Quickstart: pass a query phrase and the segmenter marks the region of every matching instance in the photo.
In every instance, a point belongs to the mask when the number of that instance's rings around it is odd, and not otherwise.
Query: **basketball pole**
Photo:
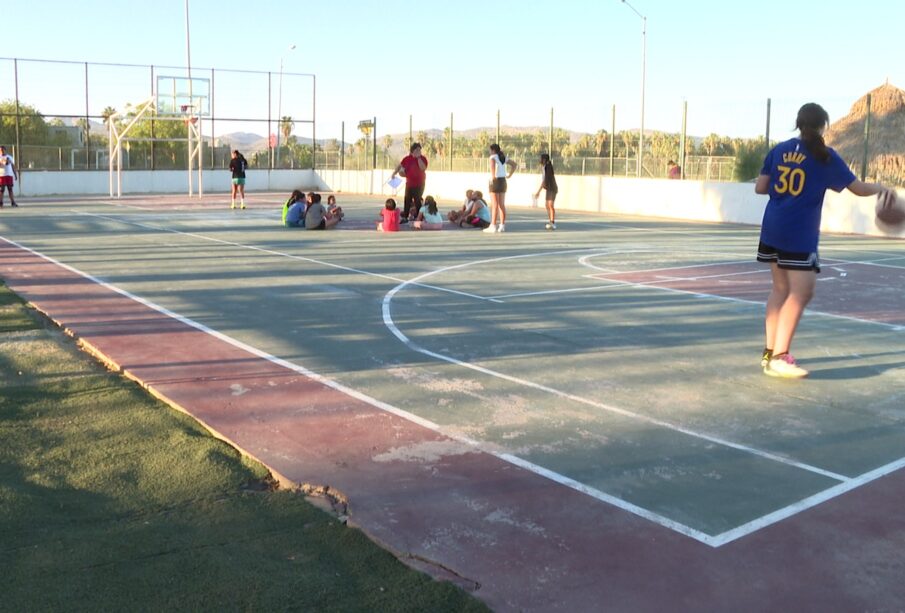
[[[285,54],[292,51],[296,48],[296,44],[290,44],[287,51],[280,55],[280,65],[278,93],[278,122],[276,140],[276,166],[280,168],[280,149],[281,143],[282,121],[281,109],[282,99],[282,90],[283,74],[284,58]]]
[[[637,177],[642,177],[643,150],[644,142],[645,99],[646,71],[646,16],[643,15],[626,0],[622,0],[622,3],[629,7],[642,21],[642,59],[641,82],[641,109],[639,137],[638,160]]]
[[[194,104],[192,87],[190,40],[189,0],[185,0],[184,4],[185,10],[186,43],[187,65],[187,75],[190,113],[194,112],[193,106]],[[190,198],[193,194],[192,162],[193,158],[192,135],[192,129],[187,123],[186,126],[188,139],[187,148],[188,195]]]

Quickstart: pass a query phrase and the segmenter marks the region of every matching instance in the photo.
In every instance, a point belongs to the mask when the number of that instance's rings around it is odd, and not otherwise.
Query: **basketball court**
[[[905,493],[905,241],[824,234],[817,292],[797,332],[792,352],[812,376],[800,381],[770,379],[760,371],[764,303],[770,288],[769,269],[754,262],[758,227],[562,212],[556,232],[544,231],[544,211],[512,208],[504,235],[467,231],[375,233],[382,198],[338,194],[348,218],[334,231],[314,232],[280,226],[281,194],[252,194],[246,211],[229,211],[227,196],[196,198],[181,196],[23,200],[18,211],[0,211],[0,274],[9,286],[74,334],[85,346],[275,471],[286,482],[326,487],[351,521],[409,563],[464,586],[498,610],[717,608],[895,610],[905,603],[902,500]]]

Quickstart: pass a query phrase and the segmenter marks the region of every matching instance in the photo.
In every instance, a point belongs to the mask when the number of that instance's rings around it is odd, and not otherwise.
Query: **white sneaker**
[[[498,232],[500,233],[505,232],[505,224],[501,223],[502,224],[499,224],[497,231]]]
[[[555,223],[551,223],[549,229],[552,230],[557,230],[556,225]]]
[[[798,366],[795,360],[789,353],[771,358],[764,369],[764,373],[770,376],[784,378],[803,378],[808,376],[809,372],[805,369]]]
[[[496,226],[492,225],[490,225],[482,230],[482,232],[487,233],[495,233],[498,231],[497,230]]]

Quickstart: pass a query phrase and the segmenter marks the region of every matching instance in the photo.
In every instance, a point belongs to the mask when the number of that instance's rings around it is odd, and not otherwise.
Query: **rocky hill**
[[[871,110],[868,161],[868,179],[878,180],[896,185],[905,185],[905,91],[887,83],[869,92],[871,99]],[[835,149],[856,171],[859,176],[864,152],[864,132],[867,113],[867,94],[854,103],[848,115],[831,124],[826,133],[827,144]]]

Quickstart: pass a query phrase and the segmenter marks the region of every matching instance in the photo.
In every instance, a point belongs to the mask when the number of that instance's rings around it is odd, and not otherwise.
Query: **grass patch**
[[[250,492],[247,486],[268,477],[264,466],[242,458],[233,448],[207,434],[194,420],[160,403],[134,384],[79,352],[72,341],[34,315],[17,297],[0,285],[0,471],[0,609],[15,611],[58,610],[232,610],[405,611],[485,611],[484,605],[456,587],[410,569],[361,534],[307,503],[302,495],[286,491]]]

